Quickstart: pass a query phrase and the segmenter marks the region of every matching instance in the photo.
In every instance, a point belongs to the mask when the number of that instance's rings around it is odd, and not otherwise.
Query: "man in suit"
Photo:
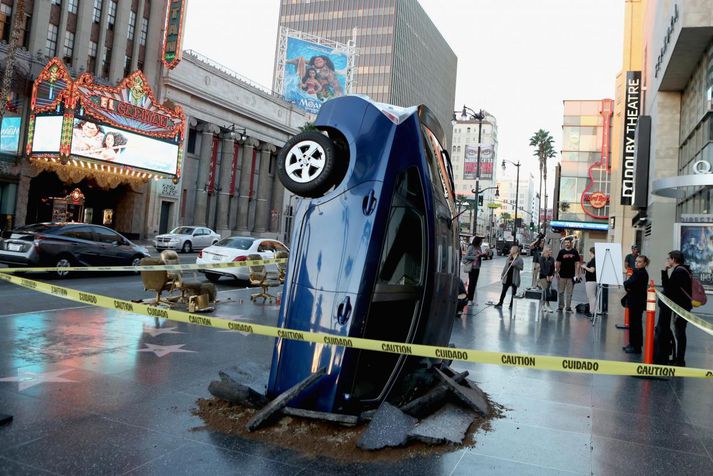
[[[676,316],[674,322],[675,338],[674,359],[669,363],[668,358],[672,341],[671,324],[672,310],[659,300],[659,318],[655,329],[656,345],[654,363],[661,364],[671,363],[678,366],[685,366],[686,336],[687,321],[683,317]],[[691,299],[692,289],[692,278],[690,272],[684,263],[683,253],[677,249],[668,253],[665,266],[661,274],[663,289],[663,294],[684,309],[690,311],[692,307]]]

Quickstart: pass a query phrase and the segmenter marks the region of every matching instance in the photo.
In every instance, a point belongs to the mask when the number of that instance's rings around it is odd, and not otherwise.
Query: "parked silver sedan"
[[[170,233],[158,235],[152,240],[157,251],[168,249],[172,249],[179,250],[185,253],[189,253],[195,250],[203,249],[216,243],[220,240],[221,236],[209,228],[194,226],[181,226],[172,230]]]

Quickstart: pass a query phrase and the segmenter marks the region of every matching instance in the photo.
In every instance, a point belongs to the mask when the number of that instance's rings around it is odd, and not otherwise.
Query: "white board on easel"
[[[615,243],[595,243],[595,263],[597,283],[602,284],[622,286],[623,284],[623,266],[622,249],[621,244]]]

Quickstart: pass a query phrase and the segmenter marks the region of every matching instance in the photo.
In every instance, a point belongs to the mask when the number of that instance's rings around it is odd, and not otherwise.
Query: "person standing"
[[[564,240],[564,248],[560,250],[555,261],[555,273],[558,277],[558,311],[563,311],[566,296],[566,312],[572,312],[571,304],[575,277],[579,275],[580,267],[580,256],[577,250],[573,248],[573,244],[571,239]]]
[[[512,288],[512,291],[509,309],[512,309],[513,301],[515,295],[520,284],[520,273],[524,268],[524,263],[520,253],[519,246],[515,245],[511,247],[511,249],[501,275],[501,281],[503,286],[499,301],[494,307],[501,308],[503,304],[508,288]]]
[[[629,344],[621,349],[627,353],[640,354],[643,340],[642,315],[646,307],[647,293],[649,278],[646,267],[649,263],[649,259],[643,255],[638,255],[635,260],[635,266],[632,276],[627,279],[623,284],[626,291],[626,303],[629,310]]]
[[[585,272],[585,284],[586,292],[589,304],[589,311],[584,314],[588,317],[593,317],[597,310],[597,286],[595,260],[595,247],[589,248],[590,259],[585,266],[582,266]]]
[[[542,254],[543,247],[544,243],[544,235],[540,233],[537,239],[529,245],[531,250],[531,254],[533,259],[532,282],[531,288],[535,288],[539,282],[539,268],[540,266],[539,261]]]
[[[670,363],[668,359],[670,351],[672,337],[670,328],[671,324],[672,310],[659,300],[659,317],[655,331],[655,341],[654,364],[670,364],[685,367],[685,354],[687,341],[686,334],[687,321],[681,317],[676,317],[674,321],[675,337],[674,359]],[[684,263],[684,257],[681,251],[674,250],[668,253],[665,266],[661,273],[663,289],[663,294],[675,303],[687,311],[691,311],[692,278],[690,272]]]
[[[471,266],[468,270],[468,278],[469,276],[467,295],[468,304],[472,304],[477,283],[482,259],[482,237],[475,236],[466,251],[466,255],[463,257],[463,261],[466,267]]]
[[[635,262],[636,258],[639,254],[638,246],[634,244],[631,247],[631,253],[625,256],[625,270],[627,273],[629,277],[635,268]]]
[[[541,308],[546,312],[553,312],[549,302],[546,298],[549,290],[550,290],[555,271],[555,261],[552,255],[551,247],[545,246],[542,252],[542,254],[539,260],[538,285],[542,291],[541,304]]]

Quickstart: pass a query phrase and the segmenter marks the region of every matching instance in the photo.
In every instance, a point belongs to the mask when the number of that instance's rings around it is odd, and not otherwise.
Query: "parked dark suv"
[[[27,266],[32,267],[52,266],[62,268],[73,266],[104,266],[139,265],[141,258],[149,256],[148,250],[133,243],[120,234],[104,226],[80,223],[40,223],[21,227],[13,231],[10,237],[0,241],[0,262],[13,267]],[[67,276],[68,272],[60,270],[56,274],[61,277]]]
[[[295,213],[290,255],[278,325],[287,329],[322,332],[342,337],[362,337],[396,342],[448,345],[456,310],[459,279],[458,245],[451,163],[443,145],[446,141],[440,125],[427,107],[398,108],[355,96],[345,96],[325,102],[314,124],[318,130],[302,132],[288,141],[279,154],[276,165],[279,178],[288,190],[307,199],[301,200]],[[311,394],[300,397],[291,404],[322,411],[354,413],[379,405],[396,385],[401,388],[415,366],[428,366],[430,362],[397,354],[335,347],[277,338],[267,394],[277,396],[322,367],[328,371]]]

